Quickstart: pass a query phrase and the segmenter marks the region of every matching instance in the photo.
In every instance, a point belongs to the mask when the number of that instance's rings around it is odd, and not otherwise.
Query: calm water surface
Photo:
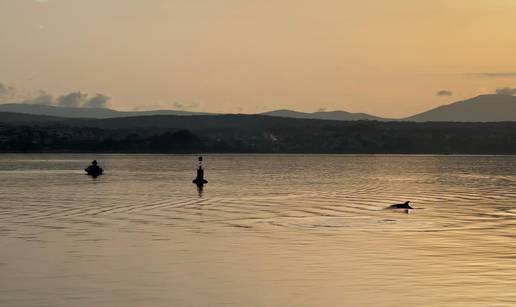
[[[196,156],[118,155],[0,155],[0,306],[372,306],[515,306],[516,300],[516,156],[464,156],[209,155],[205,157],[206,176],[209,182],[201,194],[191,182],[194,177]],[[94,181],[80,171],[95,157],[108,172]],[[389,205],[411,199],[416,209],[409,213],[384,209]]]

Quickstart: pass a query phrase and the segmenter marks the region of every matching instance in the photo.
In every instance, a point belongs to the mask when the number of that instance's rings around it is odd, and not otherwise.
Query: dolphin
[[[415,209],[409,205],[410,201],[406,201],[405,203],[401,204],[395,204],[388,207],[390,209]]]

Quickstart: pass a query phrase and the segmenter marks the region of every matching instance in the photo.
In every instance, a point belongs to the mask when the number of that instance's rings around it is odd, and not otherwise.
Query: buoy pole
[[[204,179],[204,171],[202,167],[202,163],[203,159],[202,156],[199,156],[198,161],[199,161],[199,165],[197,171],[197,175],[193,182],[194,183],[198,185],[203,185],[207,183],[208,183],[208,181]]]

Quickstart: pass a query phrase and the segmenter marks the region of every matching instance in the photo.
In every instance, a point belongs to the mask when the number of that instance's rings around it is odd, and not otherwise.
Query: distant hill
[[[430,121],[443,122],[487,122],[516,121],[516,97],[507,95],[482,95],[474,98],[441,106],[425,112],[402,119],[396,119],[401,121],[426,122]],[[188,116],[202,116],[207,115],[216,116],[221,114],[171,110],[133,111],[119,111],[102,108],[74,108],[32,104],[12,103],[10,104],[0,104],[0,112],[6,112],[48,116],[66,118],[100,119],[119,118],[132,118],[144,116],[165,115]],[[394,119],[387,119],[363,113],[353,113],[342,111],[335,111],[306,113],[283,109],[253,115],[279,118],[308,119],[342,121],[359,121],[363,120],[376,121],[394,121]],[[148,119],[151,125],[153,120]]]
[[[516,97],[507,95],[482,95],[474,98],[445,105],[436,108],[404,119],[402,120],[407,121],[424,122],[429,121],[468,122],[489,122],[512,121],[516,121]]]
[[[4,112],[0,112],[0,124],[30,124],[53,123],[57,123],[66,121],[66,119],[58,117],[39,115],[26,114],[20,113]]]
[[[383,118],[363,113],[353,113],[342,111],[337,111],[319,112],[309,113],[299,112],[291,110],[284,109],[282,110],[278,110],[262,113],[260,114],[262,115],[291,118],[312,119],[334,120],[345,121],[368,120],[387,121],[388,119]]]
[[[328,122],[324,120],[281,118],[271,116],[259,115],[230,114],[224,115],[193,115],[189,116],[175,115],[151,115],[128,117],[105,118],[101,119],[95,118],[71,118],[4,112],[0,112],[0,124],[7,124],[15,126],[40,126],[59,125],[73,127],[87,127],[105,129],[146,129],[151,130],[155,129],[160,130],[164,129],[173,130],[177,130],[186,129],[196,131],[201,131],[208,130],[212,132],[227,130],[237,130],[242,131],[253,130],[260,131],[266,127],[273,127],[277,126],[285,128],[304,126],[302,127],[310,127],[314,125],[321,125]],[[342,122],[335,121],[337,124]]]
[[[16,103],[0,104],[0,112],[8,112],[38,115],[42,115],[69,118],[91,118],[100,119],[144,116],[157,115],[180,115],[184,116],[199,115],[217,115],[213,113],[197,112],[170,110],[136,111],[119,111],[111,109],[101,108],[74,108],[45,105]],[[351,113],[343,111],[318,112],[312,113],[306,113],[289,110],[277,110],[264,113],[258,115],[292,118],[309,119],[340,120],[339,121],[374,120],[383,121],[387,119],[385,119],[367,114],[361,113]]]
[[[12,103],[8,104],[0,104],[0,112],[10,112],[37,115],[42,115],[69,118],[95,118],[100,119],[107,118],[128,117],[154,115],[205,115],[210,113],[170,110],[138,111],[120,111],[104,108],[77,108],[53,106],[48,105],[16,103]]]

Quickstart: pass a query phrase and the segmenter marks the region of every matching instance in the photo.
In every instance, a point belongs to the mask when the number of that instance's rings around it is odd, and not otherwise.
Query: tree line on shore
[[[199,152],[240,153],[308,153],[395,154],[516,154],[516,122],[484,123],[431,123],[389,122],[365,121],[343,122],[316,120],[303,120],[241,115],[218,116],[170,117],[166,116],[118,119],[97,121],[68,121],[30,122],[26,121],[14,122],[0,122],[0,152],[94,152],[147,153],[195,153]]]

